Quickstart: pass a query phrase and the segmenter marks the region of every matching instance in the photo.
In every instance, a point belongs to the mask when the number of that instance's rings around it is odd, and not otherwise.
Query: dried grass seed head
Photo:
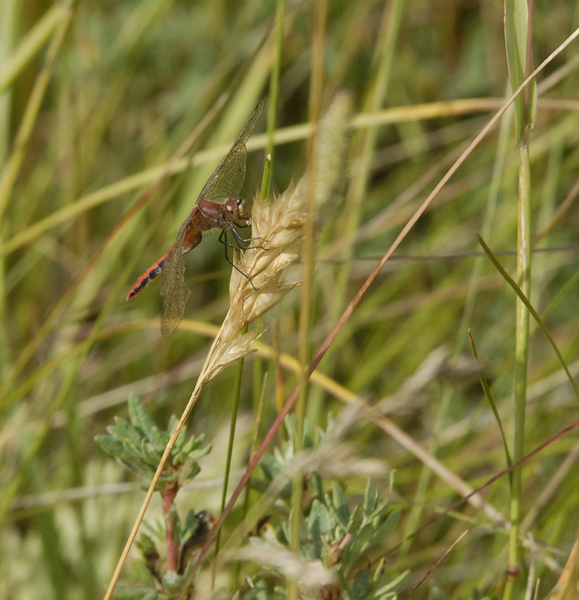
[[[222,327],[222,343],[235,338],[247,323],[261,316],[281,300],[298,282],[286,283],[282,276],[285,269],[301,257],[301,241],[312,193],[316,209],[329,200],[336,183],[342,176],[347,143],[346,133],[350,118],[351,102],[349,93],[341,92],[336,95],[330,107],[320,122],[318,148],[314,165],[315,173],[306,172],[296,186],[292,185],[272,202],[267,202],[258,197],[254,199],[251,219],[253,245],[237,258],[230,282],[230,309]]]

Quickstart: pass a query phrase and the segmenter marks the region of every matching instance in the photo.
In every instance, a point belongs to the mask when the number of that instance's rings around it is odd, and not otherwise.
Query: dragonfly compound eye
[[[225,208],[228,214],[230,220],[238,220],[248,218],[248,214],[247,207],[245,200],[239,196],[235,195],[236,196],[231,195],[225,204]]]
[[[240,198],[237,201],[237,211],[239,215],[239,218],[247,218],[248,214],[246,201],[244,199]]]

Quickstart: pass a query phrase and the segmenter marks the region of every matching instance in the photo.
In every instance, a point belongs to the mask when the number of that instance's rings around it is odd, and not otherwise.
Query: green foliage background
[[[227,310],[229,268],[214,233],[187,258],[187,282],[192,291],[184,323],[167,341],[158,330],[160,303],[156,282],[129,305],[123,300],[134,279],[170,247],[199,190],[267,88],[275,55],[273,27],[276,6],[272,1],[90,1],[54,3],[43,0],[3,0],[0,9],[0,163],[4,165],[0,203],[0,490],[0,598],[98,598],[109,579],[142,497],[138,484],[93,443],[117,415],[125,416],[128,393],[138,393],[162,426],[184,407],[209,344],[208,338]],[[403,243],[341,333],[320,369],[333,381],[380,410],[452,472],[475,488],[507,465],[499,430],[471,364],[429,368],[432,352],[442,347],[450,359],[470,354],[467,331],[470,327],[510,442],[512,435],[515,295],[480,252],[472,233],[479,230],[493,250],[516,249],[518,164],[513,120],[507,116],[466,162]],[[341,87],[351,90],[356,114],[376,111],[373,125],[355,121],[350,160],[341,191],[319,237],[309,347],[317,349],[361,284],[422,200],[508,94],[502,2],[332,0],[325,24],[324,106]],[[577,178],[578,154],[577,41],[539,75],[536,124],[530,133],[533,223],[538,248],[558,249],[534,254],[532,300],[575,374],[577,370]],[[385,556],[393,577],[411,568],[410,587],[468,527],[470,532],[431,577],[448,598],[471,597],[474,588],[495,596],[505,569],[508,537],[503,524],[467,504]],[[576,443],[572,432],[533,458],[523,471],[523,533],[532,532],[537,546],[522,551],[520,592],[532,563],[543,595],[554,586],[577,532]],[[286,6],[275,129],[293,137],[275,146],[272,184],[278,193],[305,172],[306,134],[292,127],[308,121],[314,6],[297,1]],[[431,516],[431,508],[448,506],[462,493],[370,419],[350,435],[360,456],[377,458],[395,472],[394,485],[376,480],[381,495],[403,510],[400,526],[384,553]],[[532,327],[525,445],[529,451],[575,420],[578,404],[544,335]],[[276,413],[276,398],[286,398],[299,379],[293,370],[246,360],[234,472],[246,463],[259,396],[265,397],[264,422],[269,425]],[[229,369],[201,396],[189,428],[212,444],[213,452],[201,461],[203,480],[223,474],[225,435],[236,369]],[[535,3],[533,53],[537,65],[579,25],[576,3],[557,1]],[[224,92],[231,94],[225,107],[193,150],[217,147],[216,153],[197,153],[195,169],[180,163],[137,212],[127,213],[202,118]],[[298,356],[299,287],[265,321],[271,325],[261,341],[285,355]],[[307,408],[312,425],[325,426],[327,413],[340,414],[346,396],[313,382]],[[260,188],[265,138],[251,141],[244,196],[250,198]],[[220,489],[211,485],[178,498],[185,508],[218,510]],[[489,504],[508,520],[509,484],[506,476],[483,493]],[[342,482],[352,503],[364,493],[365,478],[349,477]],[[514,256],[506,253],[500,261],[513,274]],[[270,373],[262,393],[262,372]],[[415,594],[427,598],[427,584]]]

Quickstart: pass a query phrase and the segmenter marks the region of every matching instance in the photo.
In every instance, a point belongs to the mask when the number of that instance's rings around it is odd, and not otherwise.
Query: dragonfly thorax
[[[249,217],[249,213],[246,202],[240,195],[231,195],[225,203],[224,206],[227,219],[230,221],[247,220]]]

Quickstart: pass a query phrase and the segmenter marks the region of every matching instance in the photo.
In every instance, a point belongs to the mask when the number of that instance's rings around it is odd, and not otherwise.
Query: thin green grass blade
[[[500,430],[501,435],[505,451],[506,462],[509,467],[512,465],[512,459],[510,454],[506,437],[501,419],[491,390],[485,377],[481,374],[479,380],[484,393],[490,405]],[[473,355],[478,364],[479,359],[474,340],[470,328],[468,334],[468,335]],[[509,472],[509,479],[512,487],[512,472]]]
[[[38,54],[46,43],[64,16],[65,7],[61,4],[57,3],[48,10],[28,34],[24,37],[7,62],[0,73],[0,94],[13,83],[31,61],[35,59]],[[3,17],[8,22],[7,14],[2,13]],[[8,1],[5,6],[10,4]]]
[[[579,388],[573,378],[565,361],[552,337],[541,318],[520,288],[512,278],[508,274],[482,238],[477,233],[476,239],[501,275],[514,291],[533,317],[547,338],[561,364],[576,395],[579,401]]]

